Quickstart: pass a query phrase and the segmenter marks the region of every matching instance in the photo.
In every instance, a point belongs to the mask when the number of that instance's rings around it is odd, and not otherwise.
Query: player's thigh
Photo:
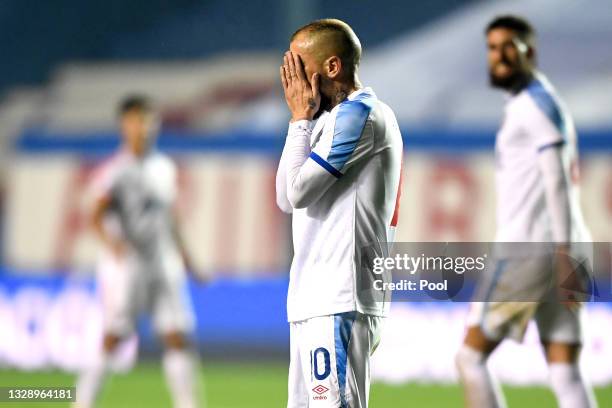
[[[521,342],[529,322],[533,316],[541,300],[548,292],[552,284],[551,277],[551,264],[549,258],[535,256],[527,258],[504,260],[497,260],[490,270],[480,283],[476,296],[468,314],[467,326],[472,327],[478,327],[486,338],[494,342],[498,342],[509,337]]]
[[[110,254],[101,259],[97,268],[97,277],[101,297],[104,331],[109,334],[121,337],[128,335],[134,330],[136,316],[142,302],[142,290],[139,290],[138,273],[137,266],[132,258],[118,259]]]
[[[182,271],[168,271],[159,276],[152,286],[151,300],[153,319],[156,330],[163,335],[165,333],[182,333],[186,335],[192,332],[194,328],[195,322],[194,314],[186,278]]]
[[[307,387],[307,380],[311,374],[309,367],[303,368],[300,354],[299,339],[301,339],[302,333],[303,322],[290,323],[290,360],[288,378],[288,399],[287,408],[308,408],[309,402],[309,395]]]
[[[522,341],[529,323],[537,309],[538,303],[534,302],[485,302],[477,303],[473,310],[479,311],[478,316],[468,316],[468,327],[478,327],[486,339],[493,343],[499,342],[506,338],[510,338],[519,342]]]
[[[368,407],[370,380],[370,357],[378,346],[380,340],[384,319],[380,317],[365,315],[357,313],[356,318],[354,321],[351,336],[349,340],[347,354],[347,367],[345,375],[347,406],[354,407]]]
[[[572,345],[578,345],[582,344],[583,336],[582,329],[585,311],[583,305],[576,308],[570,308],[563,304],[558,302],[548,302],[546,303],[541,303],[538,307],[535,314],[535,318],[541,341],[544,343],[558,343]]]

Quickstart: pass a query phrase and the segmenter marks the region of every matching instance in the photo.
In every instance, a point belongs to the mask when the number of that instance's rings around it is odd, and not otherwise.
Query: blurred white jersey
[[[497,135],[496,142],[497,229],[496,242],[557,242],[561,240],[571,242],[590,242],[590,235],[584,223],[579,203],[576,133],[572,119],[549,83],[541,74],[537,74],[530,84],[518,94],[511,96],[506,106],[503,123]],[[559,151],[560,165],[558,172],[564,172],[564,183],[561,200],[569,203],[568,237],[563,237],[563,233],[555,234],[555,220],[546,197],[546,187],[541,155],[550,148]]]
[[[378,99],[369,87],[354,92],[344,101],[312,122],[302,121],[291,123],[277,177],[277,202],[284,211],[293,213],[293,235],[294,255],[291,267],[287,306],[288,320],[293,322],[321,316],[354,311],[369,315],[385,316],[388,308],[389,294],[373,291],[373,279],[381,279],[371,273],[371,263],[374,257],[388,256],[397,219],[403,146],[398,125],[393,111]]]
[[[177,174],[175,165],[166,155],[153,151],[140,159],[125,151],[121,151],[110,159],[95,176],[93,184],[93,195],[98,198],[105,196],[112,200],[108,216],[110,224],[115,223],[115,229],[130,245],[133,250],[144,257],[156,256],[175,248],[173,211],[177,193]]]

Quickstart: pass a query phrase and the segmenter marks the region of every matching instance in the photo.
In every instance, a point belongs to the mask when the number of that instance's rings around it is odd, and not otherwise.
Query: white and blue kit
[[[578,172],[576,133],[571,117],[551,85],[539,72],[526,87],[508,100],[502,125],[497,134],[495,151],[496,161],[497,217],[496,247],[498,260],[494,268],[494,276],[481,289],[485,291],[484,302],[472,304],[467,325],[478,325],[489,338],[496,341],[508,336],[521,341],[530,318],[535,317],[542,340],[575,343],[581,342],[580,310],[571,310],[557,302],[537,302],[538,296],[545,295],[555,278],[550,254],[543,254],[546,245],[534,245],[534,243],[570,243],[574,258],[588,258],[591,238],[583,219],[579,203]],[[517,245],[504,243],[531,243],[531,245]],[[508,302],[494,301],[505,298]]]
[[[313,121],[298,121],[290,124],[276,179],[277,203],[282,210],[292,214],[294,255],[291,267],[287,306],[287,313],[291,328],[291,364],[289,378],[289,407],[325,406],[336,407],[366,407],[369,384],[369,356],[378,343],[381,321],[388,309],[388,294],[373,294],[373,281],[377,278],[360,266],[365,248],[378,256],[387,256],[397,221],[397,207],[399,196],[402,153],[402,139],[396,119],[390,108],[379,100],[369,87],[353,92],[347,99]]]
[[[122,150],[106,162],[95,175],[92,186],[93,199],[106,198],[110,200],[110,208],[105,217],[105,229],[128,243],[128,250],[120,259],[106,248],[101,248],[97,271],[102,300],[104,327],[106,332],[121,336],[130,335],[134,330],[138,314],[144,311],[151,311],[155,327],[159,333],[174,332],[190,333],[193,329],[194,319],[186,284],[186,275],[183,262],[174,235],[174,211],[177,194],[177,172],[175,164],[166,155],[153,151],[140,158]]]

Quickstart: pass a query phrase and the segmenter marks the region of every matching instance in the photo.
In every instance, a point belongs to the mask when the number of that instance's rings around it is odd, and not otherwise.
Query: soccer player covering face
[[[291,340],[288,407],[366,407],[368,403],[370,356],[378,344],[382,321],[387,312],[388,300],[384,293],[377,297],[372,291],[374,276],[362,264],[362,252],[366,247],[377,256],[386,256],[397,220],[396,205],[399,195],[402,140],[394,114],[388,106],[378,100],[372,89],[361,87],[357,74],[361,52],[360,42],[351,28],[339,20],[327,19],[313,22],[297,30],[291,38],[289,51],[285,53],[280,75],[286,101],[292,116],[276,179],[277,203],[282,210],[292,214],[294,255],[291,267],[287,306]]]
[[[486,29],[490,84],[509,93],[503,123],[497,134],[496,144],[497,230],[496,239],[498,243],[522,242],[530,245],[497,244],[500,250],[496,260],[494,278],[484,282],[479,302],[471,304],[466,337],[455,359],[464,388],[467,406],[477,408],[505,406],[503,398],[486,366],[489,357],[504,338],[511,338],[521,341],[530,319],[535,320],[548,364],[550,384],[561,408],[595,407],[595,402],[578,364],[581,341],[581,304],[571,298],[576,277],[572,272],[570,256],[575,259],[581,256],[575,249],[582,243],[591,241],[590,235],[584,223],[578,202],[576,133],[569,114],[550,84],[537,69],[534,31],[528,22],[519,17],[503,16],[493,20]],[[550,243],[554,253],[540,254],[541,246],[532,243]],[[557,292],[555,301],[543,302],[543,295],[550,290]]]
[[[77,406],[87,408],[93,406],[120,343],[134,333],[137,315],[144,311],[151,312],[156,329],[164,343],[163,367],[175,407],[195,407],[196,355],[191,349],[187,339],[195,324],[186,290],[185,269],[189,267],[186,251],[180,236],[175,215],[177,188],[177,172],[174,163],[166,156],[154,150],[152,146],[157,132],[158,119],[148,99],[139,95],[125,99],[118,110],[122,142],[120,150],[100,169],[93,182],[94,203],[91,220],[93,228],[101,243],[101,256],[97,269],[103,309],[104,335],[101,356],[81,374],[77,386]]]

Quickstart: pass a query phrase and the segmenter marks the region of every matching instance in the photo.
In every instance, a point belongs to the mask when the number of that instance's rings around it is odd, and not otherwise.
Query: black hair
[[[144,113],[148,113],[153,111],[153,106],[152,102],[150,98],[144,95],[139,95],[135,94],[125,97],[120,103],[118,109],[118,115],[121,116],[130,111],[138,110]]]
[[[524,18],[514,15],[502,15],[494,18],[486,27],[485,34],[487,34],[492,30],[498,28],[505,28],[514,31],[518,36],[522,40],[528,44],[533,45],[536,33],[532,25]]]

